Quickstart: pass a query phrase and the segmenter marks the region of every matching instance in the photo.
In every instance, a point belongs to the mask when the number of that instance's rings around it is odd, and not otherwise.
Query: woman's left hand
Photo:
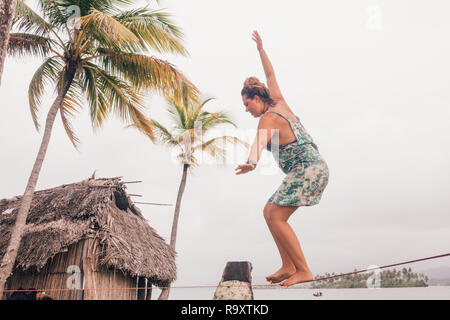
[[[242,164],[235,168],[235,170],[241,170],[235,173],[236,174],[243,174],[248,172],[254,170],[254,167],[255,168],[253,164]]]
[[[260,36],[256,30],[254,32],[253,30],[252,39],[256,42],[257,46],[257,50],[261,50],[263,47],[262,40]]]

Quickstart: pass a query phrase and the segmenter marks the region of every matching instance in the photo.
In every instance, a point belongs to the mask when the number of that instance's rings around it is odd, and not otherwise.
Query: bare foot
[[[309,281],[314,280],[313,274],[309,271],[296,271],[295,273],[291,275],[288,279],[281,283],[280,284],[281,286],[285,286],[287,287],[291,286],[295,284]]]
[[[294,274],[296,270],[295,267],[291,268],[289,268],[281,267],[278,271],[273,274],[266,277],[266,280],[272,283],[278,283],[284,280],[289,278],[290,276]]]

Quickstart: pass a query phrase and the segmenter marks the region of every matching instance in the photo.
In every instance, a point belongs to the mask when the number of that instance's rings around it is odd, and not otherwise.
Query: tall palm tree
[[[176,101],[197,99],[198,89],[168,62],[143,54],[151,50],[187,55],[186,51],[180,41],[183,33],[173,23],[167,13],[159,10],[149,10],[145,8],[126,10],[118,5],[130,2],[125,0],[39,0],[41,15],[31,9],[22,1],[18,1],[13,27],[17,27],[19,32],[10,34],[8,53],[17,56],[28,55],[42,57],[44,61],[32,77],[28,92],[30,110],[35,126],[39,131],[38,107],[47,85],[54,84],[56,97],[47,115],[43,138],[17,214],[16,222],[11,234],[9,244],[0,267],[0,293],[12,271],[35,188],[48,145],[56,115],[60,111],[62,123],[71,142],[76,148],[79,142],[71,127],[70,117],[81,108],[85,98],[89,106],[91,119],[94,128],[99,127],[110,114],[115,114],[126,123],[133,125],[148,136],[154,141],[152,125],[143,112],[145,108],[143,101],[142,90],[149,89]],[[79,13],[79,17],[72,19],[74,11]]]
[[[200,165],[196,155],[202,151],[209,155],[215,160],[220,160],[225,161],[227,153],[226,144],[240,144],[248,148],[248,143],[236,137],[226,135],[212,138],[205,141],[205,136],[208,132],[222,124],[230,124],[236,127],[227,114],[223,111],[211,113],[203,109],[207,103],[213,99],[209,98],[200,103],[190,103],[186,98],[181,105],[174,100],[168,99],[169,105],[167,110],[173,123],[172,131],[165,127],[159,122],[155,120],[150,121],[154,130],[157,139],[160,143],[170,147],[179,149],[181,151],[177,157],[182,165],[182,176],[178,191],[172,226],[171,232],[170,243],[171,248],[175,250],[179,216],[182,197],[185,189],[188,171]],[[170,283],[169,286],[163,289],[159,299],[167,299],[170,291]]]
[[[9,36],[14,14],[16,8],[17,0],[2,0],[0,3],[0,86],[3,72],[4,64],[6,57],[7,48],[9,40]]]

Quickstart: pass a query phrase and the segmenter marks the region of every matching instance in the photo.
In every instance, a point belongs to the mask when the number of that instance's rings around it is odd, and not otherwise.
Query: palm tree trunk
[[[0,266],[0,300],[3,300],[3,292],[6,282],[6,281],[12,272],[20,245],[22,233],[25,226],[27,217],[31,204],[34,192],[43,162],[48,146],[52,129],[56,115],[62,104],[64,98],[71,84],[75,74],[75,67],[69,67],[66,73],[63,85],[59,90],[58,95],[51,107],[48,113],[46,120],[45,130],[37,156],[23,196],[22,197],[14,226],[11,232],[11,236]]]
[[[0,86],[3,72],[4,64],[6,57],[7,49],[9,40],[9,36],[12,23],[14,17],[17,0],[2,0],[0,3]]]
[[[190,164],[184,163],[183,170],[182,178],[180,183],[174,215],[171,234],[170,245],[173,250],[175,250],[177,231],[180,210],[181,200],[185,189],[187,174],[187,170]],[[170,289],[170,283],[167,288],[163,288],[158,300],[167,300],[169,295]]]
[[[171,234],[170,245],[173,250],[175,250],[176,243],[177,229],[179,217],[181,202],[182,197],[185,189],[187,174],[187,170],[189,166],[189,164],[184,163],[183,170],[182,178],[180,184],[178,192],[176,205],[174,215]]]

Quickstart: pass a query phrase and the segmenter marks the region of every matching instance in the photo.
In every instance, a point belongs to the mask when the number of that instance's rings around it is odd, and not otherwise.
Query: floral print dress
[[[327,164],[320,154],[318,148],[297,117],[297,122],[290,120],[286,116],[271,110],[266,111],[271,112],[279,115],[288,121],[297,139],[296,141],[283,145],[273,145],[270,141],[266,148],[271,151],[276,161],[281,169],[286,175],[280,186],[269,199],[268,202],[281,206],[312,206],[319,203],[329,179],[329,170]]]

